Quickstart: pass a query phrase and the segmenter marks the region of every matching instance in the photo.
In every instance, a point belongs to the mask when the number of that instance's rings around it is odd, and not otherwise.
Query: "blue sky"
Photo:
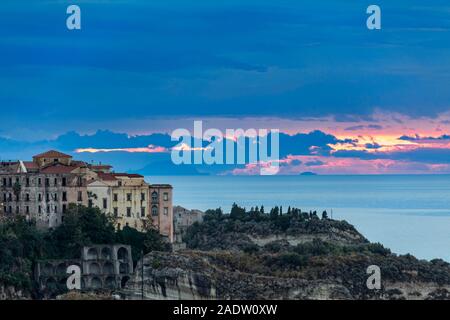
[[[380,115],[390,115],[390,135],[432,134],[439,135],[447,132],[446,124],[450,103],[450,6],[448,1],[436,0],[427,1],[407,0],[365,2],[360,0],[286,1],[145,1],[141,0],[95,1],[61,1],[3,0],[0,5],[0,101],[2,122],[0,137],[27,142],[54,139],[69,131],[92,134],[99,129],[131,134],[148,134],[156,132],[170,132],[173,128],[192,125],[192,118],[209,120],[211,125],[221,127],[229,125],[231,119],[241,126],[256,127],[265,118],[266,125],[293,133],[320,130],[343,138],[340,123],[345,123],[346,128],[360,127],[350,138],[363,134],[375,137]],[[65,25],[66,6],[77,3],[82,9],[82,31],[68,31]],[[382,8],[382,31],[369,31],[366,27],[366,7],[374,2]],[[440,133],[435,122],[442,122]],[[118,147],[112,140],[110,148]],[[318,121],[310,125],[311,117]]]

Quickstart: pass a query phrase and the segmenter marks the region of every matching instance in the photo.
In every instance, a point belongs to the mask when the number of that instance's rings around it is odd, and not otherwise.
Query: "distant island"
[[[303,172],[299,174],[302,176],[315,176],[319,174],[312,172],[311,172]]]

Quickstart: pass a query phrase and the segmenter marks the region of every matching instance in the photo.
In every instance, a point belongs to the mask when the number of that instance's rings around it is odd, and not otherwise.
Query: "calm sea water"
[[[332,211],[334,219],[344,219],[353,224],[371,241],[381,243],[395,252],[401,254],[410,253],[419,258],[427,259],[440,258],[450,261],[450,175],[394,176],[218,176],[182,177],[147,177],[150,183],[171,183],[174,187],[174,203],[190,209],[194,208],[203,210],[219,207],[229,210],[233,201],[247,208],[264,205],[266,209],[276,205],[283,206],[285,212],[289,205],[305,210]]]

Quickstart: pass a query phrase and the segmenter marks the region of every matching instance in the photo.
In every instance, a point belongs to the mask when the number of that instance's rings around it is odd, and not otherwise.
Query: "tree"
[[[50,231],[46,238],[50,243],[47,248],[49,256],[53,258],[78,258],[82,247],[93,244],[114,244],[116,237],[114,223],[112,218],[104,214],[97,208],[89,208],[84,206],[71,204],[68,209],[64,221],[61,225]]]
[[[230,214],[230,218],[233,219],[239,219],[245,216],[245,209],[240,207],[235,203],[233,203],[232,208]]]
[[[324,212],[323,210],[322,216],[323,221],[324,220],[328,219],[328,215],[326,210]]]
[[[270,214],[270,218],[274,220],[278,218],[279,212],[279,208],[280,207],[276,206],[275,207],[271,209]]]

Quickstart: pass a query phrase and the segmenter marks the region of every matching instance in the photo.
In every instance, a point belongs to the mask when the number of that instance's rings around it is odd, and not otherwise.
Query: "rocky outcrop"
[[[246,272],[232,268],[224,262],[227,256],[234,254],[229,252],[213,252],[186,251],[169,254],[156,251],[145,256],[143,274],[141,261],[137,267],[134,276],[120,293],[125,299],[143,299],[158,300],[247,300],[286,299],[290,300],[305,299],[313,300],[334,299],[342,300],[359,299],[413,300],[432,299],[450,299],[450,284],[437,283],[414,274],[408,273],[411,277],[401,281],[394,281],[388,280],[383,283],[381,290],[369,290],[366,286],[365,270],[358,274],[352,269],[344,270],[342,275],[338,275],[321,271],[322,277],[311,276],[310,271],[307,267],[303,273],[287,273],[277,276]]]
[[[368,243],[368,240],[351,225],[344,221],[312,219],[307,221],[294,219],[289,222],[289,227],[282,228],[273,221],[245,221],[233,220],[229,218],[221,218],[221,220],[208,220],[197,226],[191,227],[186,234],[184,238],[188,248],[193,249],[206,251],[217,250],[228,250],[239,251],[244,250],[250,246],[257,246],[261,247],[275,241],[286,241],[293,246],[310,242],[318,239],[324,241],[342,245],[356,245]]]

